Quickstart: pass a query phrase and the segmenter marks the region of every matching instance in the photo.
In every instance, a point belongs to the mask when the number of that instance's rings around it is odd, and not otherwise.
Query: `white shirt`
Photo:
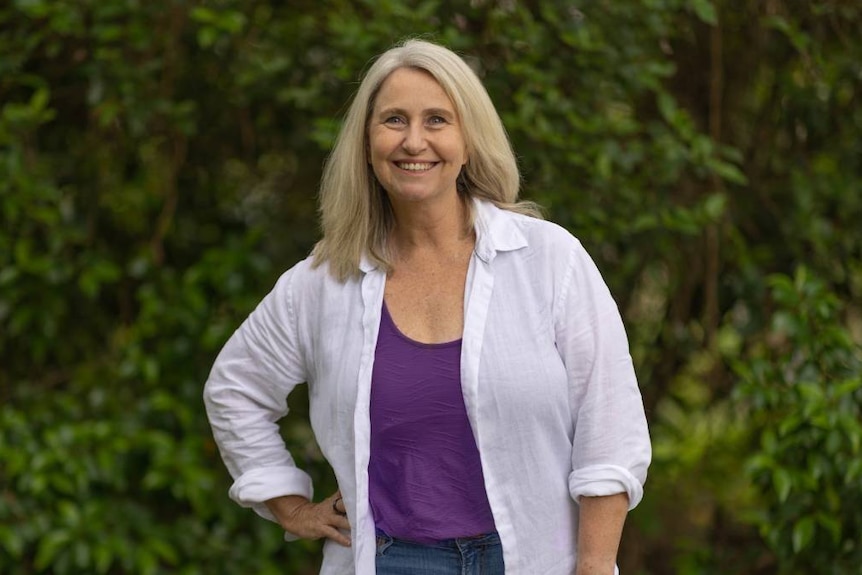
[[[461,373],[464,400],[481,457],[486,489],[502,545],[507,575],[573,574],[576,562],[577,498],[627,493],[631,509],[641,500],[651,452],[646,420],[619,311],[597,269],[577,239],[555,224],[503,211],[486,202],[476,201],[476,244],[466,281]],[[286,397],[297,384],[308,382],[311,425],[323,453],[335,472],[352,528],[352,548],[326,540],[322,575],[375,574],[376,531],[368,500],[369,420],[370,387],[386,274],[363,261],[360,277],[339,283],[323,265],[314,270],[308,258],[287,271],[221,350],[206,384],[204,397],[214,436],[234,481],[229,495],[241,505],[253,507],[261,516],[274,520],[263,502],[273,497],[298,494],[312,499],[311,478],[295,465],[280,436],[276,421],[287,413]]]

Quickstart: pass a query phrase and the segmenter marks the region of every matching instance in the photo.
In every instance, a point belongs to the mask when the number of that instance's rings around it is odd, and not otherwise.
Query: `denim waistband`
[[[501,543],[497,531],[477,535],[454,538],[435,541],[419,542],[390,536],[381,530],[376,531],[379,544],[382,540],[386,542],[396,542],[404,544],[436,548],[452,549],[461,548],[466,544],[477,545],[496,545]]]

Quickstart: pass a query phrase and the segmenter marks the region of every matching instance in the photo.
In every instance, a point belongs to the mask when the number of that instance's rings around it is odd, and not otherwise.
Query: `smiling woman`
[[[409,41],[383,54],[365,76],[344,122],[321,184],[322,239],[312,256],[290,269],[224,347],[206,384],[205,399],[216,440],[234,480],[231,497],[281,525],[289,538],[326,538],[322,573],[373,575],[611,574],[626,513],[639,502],[651,454],[644,412],[620,315],[603,279],[578,241],[562,228],[538,218],[535,205],[518,202],[519,174],[503,125],[479,79],[455,53],[429,42]],[[286,413],[286,396],[303,381],[309,385],[311,423],[317,439],[338,480],[339,491],[314,504],[310,478],[295,465],[278,434],[277,419]]]
[[[383,83],[377,96],[368,128],[369,154],[374,173],[397,215],[416,208],[405,204],[423,204],[427,208],[436,203],[444,210],[460,211],[456,182],[468,158],[459,120],[453,104],[437,81],[427,72],[410,68],[403,68],[393,72]]]
[[[440,119],[458,123],[469,160],[461,171],[459,180],[461,197],[482,198],[513,212],[539,217],[540,210],[530,202],[519,202],[520,176],[512,149],[501,121],[481,81],[460,57],[445,48],[423,41],[408,41],[380,56],[366,74],[349,109],[324,172],[320,188],[321,222],[324,234],[314,251],[316,265],[325,261],[331,272],[341,280],[358,274],[360,262],[364,260],[385,270],[390,270],[391,243],[389,237],[395,221],[390,200],[371,168],[369,129],[378,118],[374,116],[390,106],[379,105],[380,92],[391,75],[400,70],[427,74],[446,96],[441,111],[452,113],[451,119],[440,113]],[[469,220],[474,214],[472,203],[464,202]],[[403,115],[403,110],[392,110],[392,119]],[[441,121],[428,118],[432,123]]]

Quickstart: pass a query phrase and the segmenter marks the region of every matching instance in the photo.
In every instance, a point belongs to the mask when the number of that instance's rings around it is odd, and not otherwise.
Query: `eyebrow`
[[[453,111],[442,108],[430,108],[422,111],[422,116],[434,116],[438,115],[449,119],[453,119],[457,116]],[[381,110],[377,115],[377,117],[382,117],[394,115],[408,116],[409,115],[407,111],[401,108],[394,107]]]

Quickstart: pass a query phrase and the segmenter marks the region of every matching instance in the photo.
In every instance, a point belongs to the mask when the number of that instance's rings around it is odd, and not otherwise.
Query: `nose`
[[[404,139],[402,142],[402,147],[409,155],[416,155],[420,153],[425,149],[426,143],[424,130],[422,125],[418,123],[411,123],[408,127],[404,135]]]

